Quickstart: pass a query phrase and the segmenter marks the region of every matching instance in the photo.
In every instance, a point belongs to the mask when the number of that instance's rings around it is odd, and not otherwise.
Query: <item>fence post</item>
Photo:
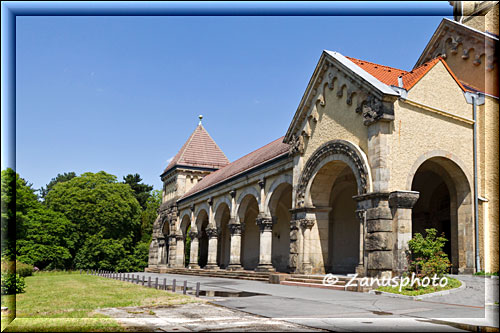
[[[172,291],[175,293],[176,291],[176,279],[173,279]]]
[[[156,277],[155,280],[155,289],[158,289],[158,277]]]
[[[199,297],[200,289],[200,282],[197,282],[196,285],[196,297]]]
[[[151,276],[148,276],[148,288],[151,288]]]
[[[167,291],[165,290],[167,290],[166,279],[167,278],[164,278],[163,283],[163,290]]]
[[[183,294],[186,295],[187,291],[187,280],[185,280],[184,283],[183,290]]]
[[[145,276],[142,276],[142,286],[146,285],[145,284]]]

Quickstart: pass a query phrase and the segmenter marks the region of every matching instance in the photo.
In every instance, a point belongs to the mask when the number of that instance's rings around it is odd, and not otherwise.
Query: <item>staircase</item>
[[[306,287],[310,287],[334,290],[352,291],[361,292],[368,292],[371,288],[360,285],[360,278],[353,279],[350,277],[342,275],[335,275],[334,277],[339,280],[334,284],[323,284],[324,275],[313,275],[293,274],[284,278],[284,280],[280,282],[281,285],[296,286]]]
[[[195,269],[181,268],[172,268],[160,269],[162,270],[156,268],[156,273],[178,274],[183,275],[191,275],[211,277],[226,278],[240,279],[244,280],[263,281],[268,282],[270,273],[266,272],[258,272],[246,270],[237,270],[233,271],[223,270]],[[148,272],[152,272],[152,270],[148,270]]]

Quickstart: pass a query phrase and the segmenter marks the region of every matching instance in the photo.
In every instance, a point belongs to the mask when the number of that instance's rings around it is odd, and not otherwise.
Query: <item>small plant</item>
[[[10,273],[6,273],[1,275],[1,294],[4,295],[16,294],[23,293],[25,290],[25,282],[23,277],[18,274]]]
[[[448,240],[444,237],[444,234],[437,236],[437,230],[433,228],[429,229],[425,229],[426,233],[424,238],[420,233],[416,233],[412,239],[408,243],[410,251],[407,253],[409,264],[409,269],[408,276],[415,272],[415,276],[421,279],[425,277],[433,278],[435,274],[439,279],[449,272],[451,264],[446,253],[442,250],[445,244]],[[413,288],[418,289],[420,285],[414,285]]]
[[[481,271],[474,273],[474,275],[483,276],[498,276],[499,274],[499,272],[490,272]]]

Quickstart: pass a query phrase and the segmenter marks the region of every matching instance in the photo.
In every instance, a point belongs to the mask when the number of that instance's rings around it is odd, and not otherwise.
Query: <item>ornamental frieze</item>
[[[332,141],[321,145],[309,159],[304,167],[297,189],[297,207],[304,207],[305,203],[305,194],[307,186],[313,175],[313,174],[322,161],[329,156],[339,154],[346,156],[352,162],[356,169],[355,171],[359,180],[358,189],[358,194],[365,194],[368,190],[368,170],[364,163],[355,150],[348,145],[340,141]]]

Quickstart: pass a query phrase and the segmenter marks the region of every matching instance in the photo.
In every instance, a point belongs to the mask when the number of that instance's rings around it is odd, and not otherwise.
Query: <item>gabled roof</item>
[[[176,155],[170,162],[164,171],[163,174],[176,166],[185,166],[214,169],[218,169],[230,163],[225,155],[205,129],[200,123]]]
[[[447,64],[445,60],[440,57],[433,59],[410,71],[403,70],[370,62],[350,57],[346,57],[354,63],[380,81],[388,85],[399,87],[398,77],[402,77],[403,86],[401,87],[408,91],[431,69],[439,62],[441,61],[451,75],[463,91],[468,91],[457,78]]]
[[[192,189],[182,196],[179,200],[181,200],[192,195],[236,176],[244,172],[259,166],[275,158],[288,154],[290,146],[282,142],[284,137],[282,137],[274,141],[246,155],[218,170],[209,174],[196,184]]]

